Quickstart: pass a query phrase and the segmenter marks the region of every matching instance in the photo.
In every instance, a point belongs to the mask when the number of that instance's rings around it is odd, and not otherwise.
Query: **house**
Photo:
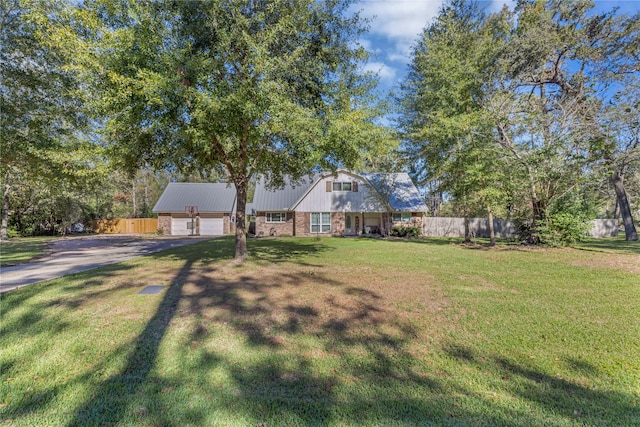
[[[273,189],[267,187],[264,178],[258,178],[253,202],[251,206],[255,217],[255,232],[257,236],[269,236],[280,235],[303,236],[329,235],[352,236],[364,234],[385,234],[395,225],[413,225],[422,230],[422,219],[427,207],[407,173],[355,173],[345,170],[339,170],[334,173],[327,172],[304,177],[296,181],[286,179],[284,187]]]
[[[164,235],[188,235],[215,236],[235,233],[235,226],[234,221],[236,205],[236,193],[235,188],[232,184],[220,183],[170,183],[166,188],[154,207],[153,212],[158,213],[158,228],[163,230]]]

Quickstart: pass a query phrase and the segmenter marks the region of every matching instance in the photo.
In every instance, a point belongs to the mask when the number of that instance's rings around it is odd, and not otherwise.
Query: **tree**
[[[627,46],[629,40],[637,40],[638,25],[631,19],[617,17],[615,12],[592,14],[593,2],[585,0],[543,2],[519,0],[513,13],[505,9],[485,17],[474,2],[453,1],[443,8],[435,22],[426,29],[414,53],[411,73],[405,85],[402,99],[404,115],[401,123],[406,132],[408,151],[428,179],[436,179],[449,194],[454,196],[464,212],[469,211],[480,193],[503,196],[486,198],[500,205],[508,198],[518,219],[525,225],[527,242],[542,242],[566,224],[587,221],[580,208],[591,199],[583,194],[593,176],[592,143],[600,138],[601,112],[613,81],[624,85],[614,74],[621,71],[630,72],[634,50]],[[615,67],[607,64],[608,58],[614,58]]]
[[[614,97],[606,112],[607,114],[603,132],[603,144],[602,155],[606,172],[610,174],[610,178],[616,194],[616,211],[615,218],[622,217],[626,241],[638,241],[638,234],[634,222],[628,195],[624,185],[625,177],[628,171],[632,171],[640,166],[640,104],[638,96],[640,86],[636,86],[633,90]]]
[[[88,148],[80,134],[84,120],[76,98],[72,96],[76,81],[73,75],[63,69],[64,59],[44,42],[42,21],[47,15],[38,16],[37,11],[45,9],[50,17],[55,15],[61,6],[57,2],[41,1],[6,0],[0,3],[0,106],[0,179],[4,185],[0,239],[6,240],[13,185],[31,180],[46,180],[49,186],[60,186],[89,170],[85,155]]]
[[[91,85],[94,111],[105,118],[104,135],[121,164],[132,170],[144,163],[160,168],[172,165],[182,170],[223,170],[237,192],[235,259],[244,260],[246,256],[245,209],[248,184],[254,175],[263,173],[274,186],[281,185],[283,176],[299,177],[315,168],[350,167],[370,148],[380,141],[380,128],[372,123],[378,111],[371,107],[367,95],[373,81],[370,75],[360,75],[358,66],[367,54],[356,42],[364,23],[358,15],[347,16],[349,0],[312,1],[289,1],[231,0],[166,2],[162,1],[95,0],[82,3],[68,26],[56,29],[56,40],[76,40],[65,48],[86,78],[95,78]]]
[[[414,51],[410,74],[403,86],[400,102],[404,113],[399,122],[405,133],[407,155],[413,159],[413,169],[420,171],[424,181],[439,183],[439,192],[445,191],[454,198],[463,216],[468,217],[482,204],[491,218],[502,192],[500,168],[493,166],[503,161],[504,153],[493,143],[492,122],[484,105],[491,94],[496,59],[504,47],[504,32],[508,31],[509,15],[506,10],[488,20],[475,2],[454,1],[443,8],[433,24],[426,28]],[[470,235],[465,232],[467,241]]]

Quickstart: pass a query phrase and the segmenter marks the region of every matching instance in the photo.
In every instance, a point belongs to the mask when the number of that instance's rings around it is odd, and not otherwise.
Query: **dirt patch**
[[[640,256],[630,255],[618,255],[601,255],[593,256],[587,259],[571,261],[571,265],[575,266],[619,270],[635,273],[640,273]]]

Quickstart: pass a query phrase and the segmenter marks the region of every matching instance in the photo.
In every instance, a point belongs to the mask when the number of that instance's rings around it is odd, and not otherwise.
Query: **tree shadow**
[[[623,236],[616,238],[611,238],[591,239],[585,242],[574,245],[575,249],[586,251],[609,253],[632,254],[640,254],[640,241],[625,241]]]
[[[89,397],[76,408],[68,425],[213,425],[211,413],[216,410],[230,417],[220,423],[280,425],[481,425],[528,426],[543,418],[531,418],[530,410],[501,405],[469,384],[430,370],[427,355],[415,353],[414,343],[424,339],[414,317],[400,317],[384,295],[373,289],[318,268],[310,272],[308,258],[327,249],[323,244],[271,239],[249,249],[257,267],[245,268],[223,262],[233,256],[233,241],[211,241],[152,255],[158,262],[173,260],[181,262],[181,268],[171,280],[158,307],[137,337],[127,344],[107,351],[112,355],[73,380],[77,383],[99,382]],[[442,352],[455,362],[454,368],[476,370],[483,376],[496,376],[502,390],[546,414],[560,414],[570,422],[598,425],[612,424],[608,410],[616,413],[621,426],[638,424],[638,412],[625,393],[598,391],[577,382],[555,376],[539,368],[455,342],[441,347],[435,343],[425,351]],[[56,385],[30,397],[12,409],[12,414],[32,412],[52,401],[65,387]],[[578,359],[566,358],[567,366],[583,375],[598,375],[598,369]],[[117,357],[126,354],[125,362],[118,372],[101,381],[99,374]],[[175,345],[170,356],[164,355],[161,346],[168,345],[178,329],[185,340]],[[182,363],[168,372],[157,367],[164,357],[174,357]],[[269,260],[281,252],[293,267]],[[91,287],[81,290],[90,297]]]
[[[544,368],[536,367],[533,363],[529,365],[499,355],[483,353],[461,344],[450,344],[443,347],[445,353],[463,365],[479,370],[481,375],[492,376],[502,380],[499,392],[516,396],[534,407],[567,420],[571,423],[582,425],[637,425],[640,421],[640,410],[634,402],[633,396],[607,390],[600,390],[578,380],[572,380],[548,373]],[[579,374],[594,377],[599,374],[599,370],[590,363],[568,356],[565,361],[571,370]],[[531,421],[523,420],[523,413],[514,410],[510,413],[501,411],[507,415],[500,421],[505,423],[511,418],[511,425],[532,425]],[[468,387],[460,386],[461,391],[484,401],[489,405],[493,405],[488,397],[470,391]]]
[[[248,245],[248,254],[250,259],[272,263],[295,262],[299,264],[303,263],[302,259],[311,256],[316,255],[330,249],[319,241],[315,241],[308,239],[298,239],[290,238],[286,239],[274,238],[272,239],[259,239],[250,241]]]
[[[148,380],[158,354],[160,344],[171,321],[175,314],[182,295],[182,288],[186,279],[190,272],[193,263],[187,261],[172,281],[163,298],[156,312],[136,339],[125,366],[118,375],[113,376],[101,383],[97,391],[80,407],[76,409],[74,417],[67,425],[72,426],[78,426],[91,425],[97,422],[102,425],[117,424],[131,411],[138,411],[138,415],[145,415],[147,408],[130,408],[130,399],[140,391]]]

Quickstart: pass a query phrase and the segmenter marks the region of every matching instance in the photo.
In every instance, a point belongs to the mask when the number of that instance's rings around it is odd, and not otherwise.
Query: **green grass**
[[[21,289],[2,297],[0,343],[0,420],[16,426],[51,425],[166,425],[275,426],[308,425],[365,426],[375,425],[516,426],[640,426],[640,259],[632,244],[602,248],[597,244],[576,249],[544,250],[510,247],[493,249],[446,240],[389,241],[368,239],[251,239],[249,261],[242,266],[230,262],[234,247],[231,239],[212,240]],[[159,295],[137,295],[145,285],[167,285]]]
[[[49,242],[56,237],[29,237],[25,238],[13,238],[7,241],[0,241],[0,266],[8,266],[28,261],[43,254],[49,243]]]
[[[575,248],[592,251],[598,251],[608,253],[619,253],[640,254],[640,242],[636,241],[626,241],[625,238],[624,233],[620,233],[619,237],[612,238],[590,239],[586,242],[577,244]]]

